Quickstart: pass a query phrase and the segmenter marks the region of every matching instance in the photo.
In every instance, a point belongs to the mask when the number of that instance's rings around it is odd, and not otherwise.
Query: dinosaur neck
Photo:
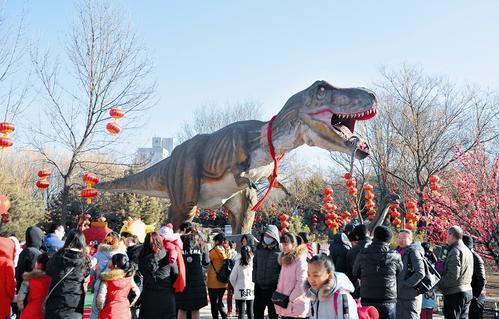
[[[297,114],[288,114],[296,112],[288,112],[286,113],[280,112],[273,121],[272,126],[271,140],[274,147],[276,156],[279,156],[280,154],[287,153],[304,144],[303,138],[301,136],[301,124],[299,123]],[[258,146],[256,150],[254,159],[255,161],[253,166],[261,166],[271,164],[273,161],[269,150],[268,137],[268,128],[270,121],[265,123],[261,127],[256,141]]]

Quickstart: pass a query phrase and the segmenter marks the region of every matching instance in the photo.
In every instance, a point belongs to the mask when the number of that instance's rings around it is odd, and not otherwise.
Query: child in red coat
[[[44,315],[42,307],[44,301],[48,294],[51,281],[51,278],[45,273],[49,257],[47,253],[42,253],[37,258],[34,271],[23,274],[23,282],[18,293],[17,302],[18,308],[21,312],[20,319],[44,319]],[[27,300],[26,308],[24,305]]]
[[[135,272],[135,268],[131,266],[127,255],[119,253],[112,256],[109,266],[111,270],[101,274],[101,280],[102,280],[96,300],[97,306],[100,310],[99,319],[111,319],[115,318],[124,319],[131,319],[131,313],[130,308],[135,305],[140,295],[140,289],[133,280],[133,276]],[[130,304],[128,297],[130,290],[133,290],[135,298]]]
[[[3,289],[0,289],[0,319],[6,319],[10,318],[11,311],[11,307],[10,305],[14,299],[16,286],[15,273],[14,261],[15,253],[15,246],[14,241],[8,238],[0,237],[0,287]]]

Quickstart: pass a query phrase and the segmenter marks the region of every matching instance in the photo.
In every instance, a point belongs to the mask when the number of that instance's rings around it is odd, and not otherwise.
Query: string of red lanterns
[[[35,185],[41,192],[45,191],[50,185],[50,183],[48,181],[48,179],[51,175],[52,174],[50,170],[45,169],[41,169],[37,174],[40,179],[40,180],[37,181]]]
[[[400,217],[400,212],[398,211],[399,207],[399,204],[397,203],[391,203],[389,207],[390,212],[389,213],[392,218],[392,225],[398,228],[399,228],[402,222],[399,217]]]
[[[13,139],[8,135],[15,131],[15,126],[13,123],[7,122],[0,122],[0,133],[2,134],[0,137],[0,147],[3,151],[4,150],[13,146]]]
[[[350,172],[346,172],[343,177],[345,180],[345,185],[348,189],[348,193],[351,197],[352,204],[351,205],[351,212],[350,216],[355,219],[359,216],[356,199],[357,201],[357,190],[356,186],[357,186],[355,178],[354,178]]]
[[[325,188],[324,193],[322,209],[325,215],[325,223],[328,228],[335,234],[336,234],[339,228],[343,225],[343,221],[338,215],[335,211],[339,208],[334,202],[333,193],[333,188]]]
[[[290,217],[289,216],[289,215],[284,212],[281,212],[279,218],[281,226],[281,234],[285,234],[289,232],[287,228],[288,228],[290,224],[288,221]]]
[[[98,195],[98,191],[92,187],[96,184],[99,183],[100,180],[98,176],[92,173],[87,173],[82,177],[83,181],[87,186],[87,188],[85,188],[80,191],[80,196],[85,199],[86,199],[87,204],[91,204],[93,199]]]
[[[405,225],[405,229],[415,230],[417,225],[419,208],[418,209],[416,200],[412,199],[408,199],[406,203],[406,212],[407,210],[405,217],[407,221]]]
[[[365,205],[366,209],[368,210],[367,215],[368,220],[370,221],[374,220],[376,213],[376,208],[374,199],[375,197],[373,191],[373,187],[370,183],[366,183],[363,188],[366,202]]]
[[[109,115],[113,118],[113,122],[109,122],[106,124],[106,128],[110,135],[118,135],[121,131],[121,126],[119,125],[119,121],[123,118],[125,114],[123,110],[119,108],[111,108],[109,112]]]
[[[429,178],[430,185],[429,187],[432,193],[436,195],[438,194],[441,189],[441,188],[439,184],[440,178],[436,175],[431,175]]]

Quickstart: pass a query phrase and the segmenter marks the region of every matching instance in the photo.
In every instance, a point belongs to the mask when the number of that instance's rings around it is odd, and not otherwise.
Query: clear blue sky
[[[420,66],[428,72],[441,74],[458,83],[472,83],[493,89],[499,89],[499,1],[252,1],[113,1],[130,19],[148,49],[156,67],[159,103],[149,114],[150,122],[131,142],[136,146],[147,146],[152,135],[168,136],[175,135],[183,122],[189,119],[196,108],[203,104],[253,100],[261,102],[267,117],[277,112],[288,97],[319,79],[326,79],[339,86],[371,86],[379,77],[379,70],[382,66],[399,68],[403,62]],[[74,16],[75,10],[72,1],[45,1],[27,0],[28,32],[46,46],[56,51],[61,49],[60,43]],[[19,7],[22,1],[11,1],[10,6]]]

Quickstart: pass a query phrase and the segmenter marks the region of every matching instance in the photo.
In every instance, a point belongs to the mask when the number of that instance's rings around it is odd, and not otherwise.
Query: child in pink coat
[[[163,239],[163,245],[165,249],[168,253],[169,263],[171,264],[176,263],[179,253],[178,255],[177,246],[182,252],[183,248],[183,244],[179,234],[174,233],[172,224],[167,224],[169,225],[161,227],[158,233]]]

